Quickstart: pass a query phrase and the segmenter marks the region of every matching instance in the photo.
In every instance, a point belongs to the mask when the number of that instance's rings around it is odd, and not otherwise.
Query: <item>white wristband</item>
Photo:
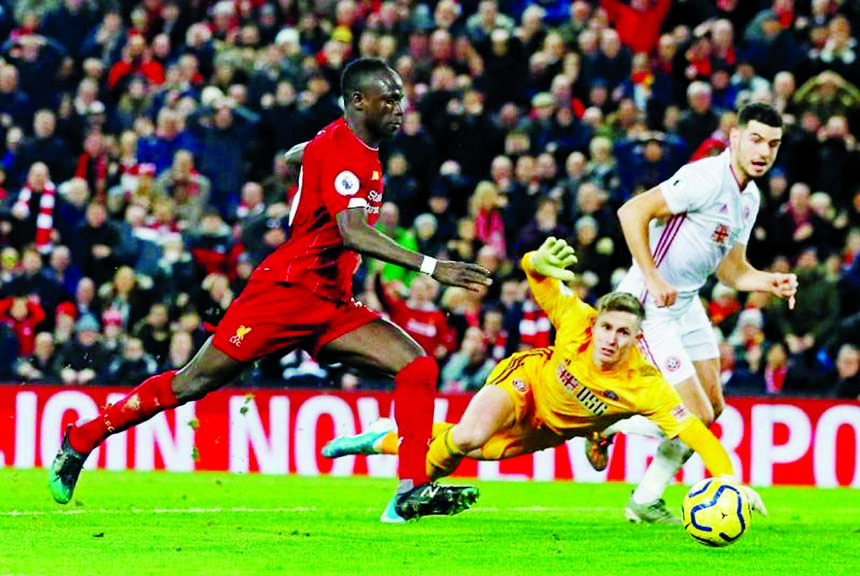
[[[436,259],[429,256],[424,256],[423,260],[420,266],[420,272],[428,275],[432,276],[435,271],[437,263]]]

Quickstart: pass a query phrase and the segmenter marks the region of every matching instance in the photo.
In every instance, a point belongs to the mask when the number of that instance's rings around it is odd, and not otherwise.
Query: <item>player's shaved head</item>
[[[341,78],[341,90],[345,105],[350,105],[351,96],[357,93],[365,93],[369,80],[385,73],[395,75],[395,73],[382,59],[368,58],[362,58],[352,62],[345,68]]]

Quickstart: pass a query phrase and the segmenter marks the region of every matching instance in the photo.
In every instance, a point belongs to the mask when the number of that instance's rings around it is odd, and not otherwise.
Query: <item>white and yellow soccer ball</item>
[[[719,478],[707,478],[691,487],[683,500],[682,509],[683,524],[687,533],[697,541],[705,545],[716,547],[724,547],[735,542],[750,529],[751,509],[749,500],[741,484],[733,479],[721,477]]]

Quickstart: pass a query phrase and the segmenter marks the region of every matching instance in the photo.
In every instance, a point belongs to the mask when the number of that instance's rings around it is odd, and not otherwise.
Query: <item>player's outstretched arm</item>
[[[346,247],[366,256],[378,259],[428,274],[442,284],[462,287],[475,291],[491,284],[490,271],[483,267],[472,263],[438,260],[404,248],[392,239],[369,225],[365,210],[361,208],[350,208],[337,213],[337,223]]]
[[[754,268],[747,259],[746,252],[746,245],[737,242],[720,263],[717,272],[717,278],[724,284],[741,291],[756,291],[769,292],[780,298],[788,301],[789,308],[793,310],[798,286],[797,276],[793,274],[765,272]]]

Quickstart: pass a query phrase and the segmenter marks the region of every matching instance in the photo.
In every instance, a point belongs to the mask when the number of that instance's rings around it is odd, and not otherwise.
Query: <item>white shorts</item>
[[[694,361],[699,361],[719,358],[719,349],[714,329],[699,298],[694,298],[688,304],[679,309],[674,306],[670,308],[660,308],[646,302],[646,317],[642,325],[642,337],[639,344],[641,350],[661,372],[670,384],[675,385],[695,375]]]

